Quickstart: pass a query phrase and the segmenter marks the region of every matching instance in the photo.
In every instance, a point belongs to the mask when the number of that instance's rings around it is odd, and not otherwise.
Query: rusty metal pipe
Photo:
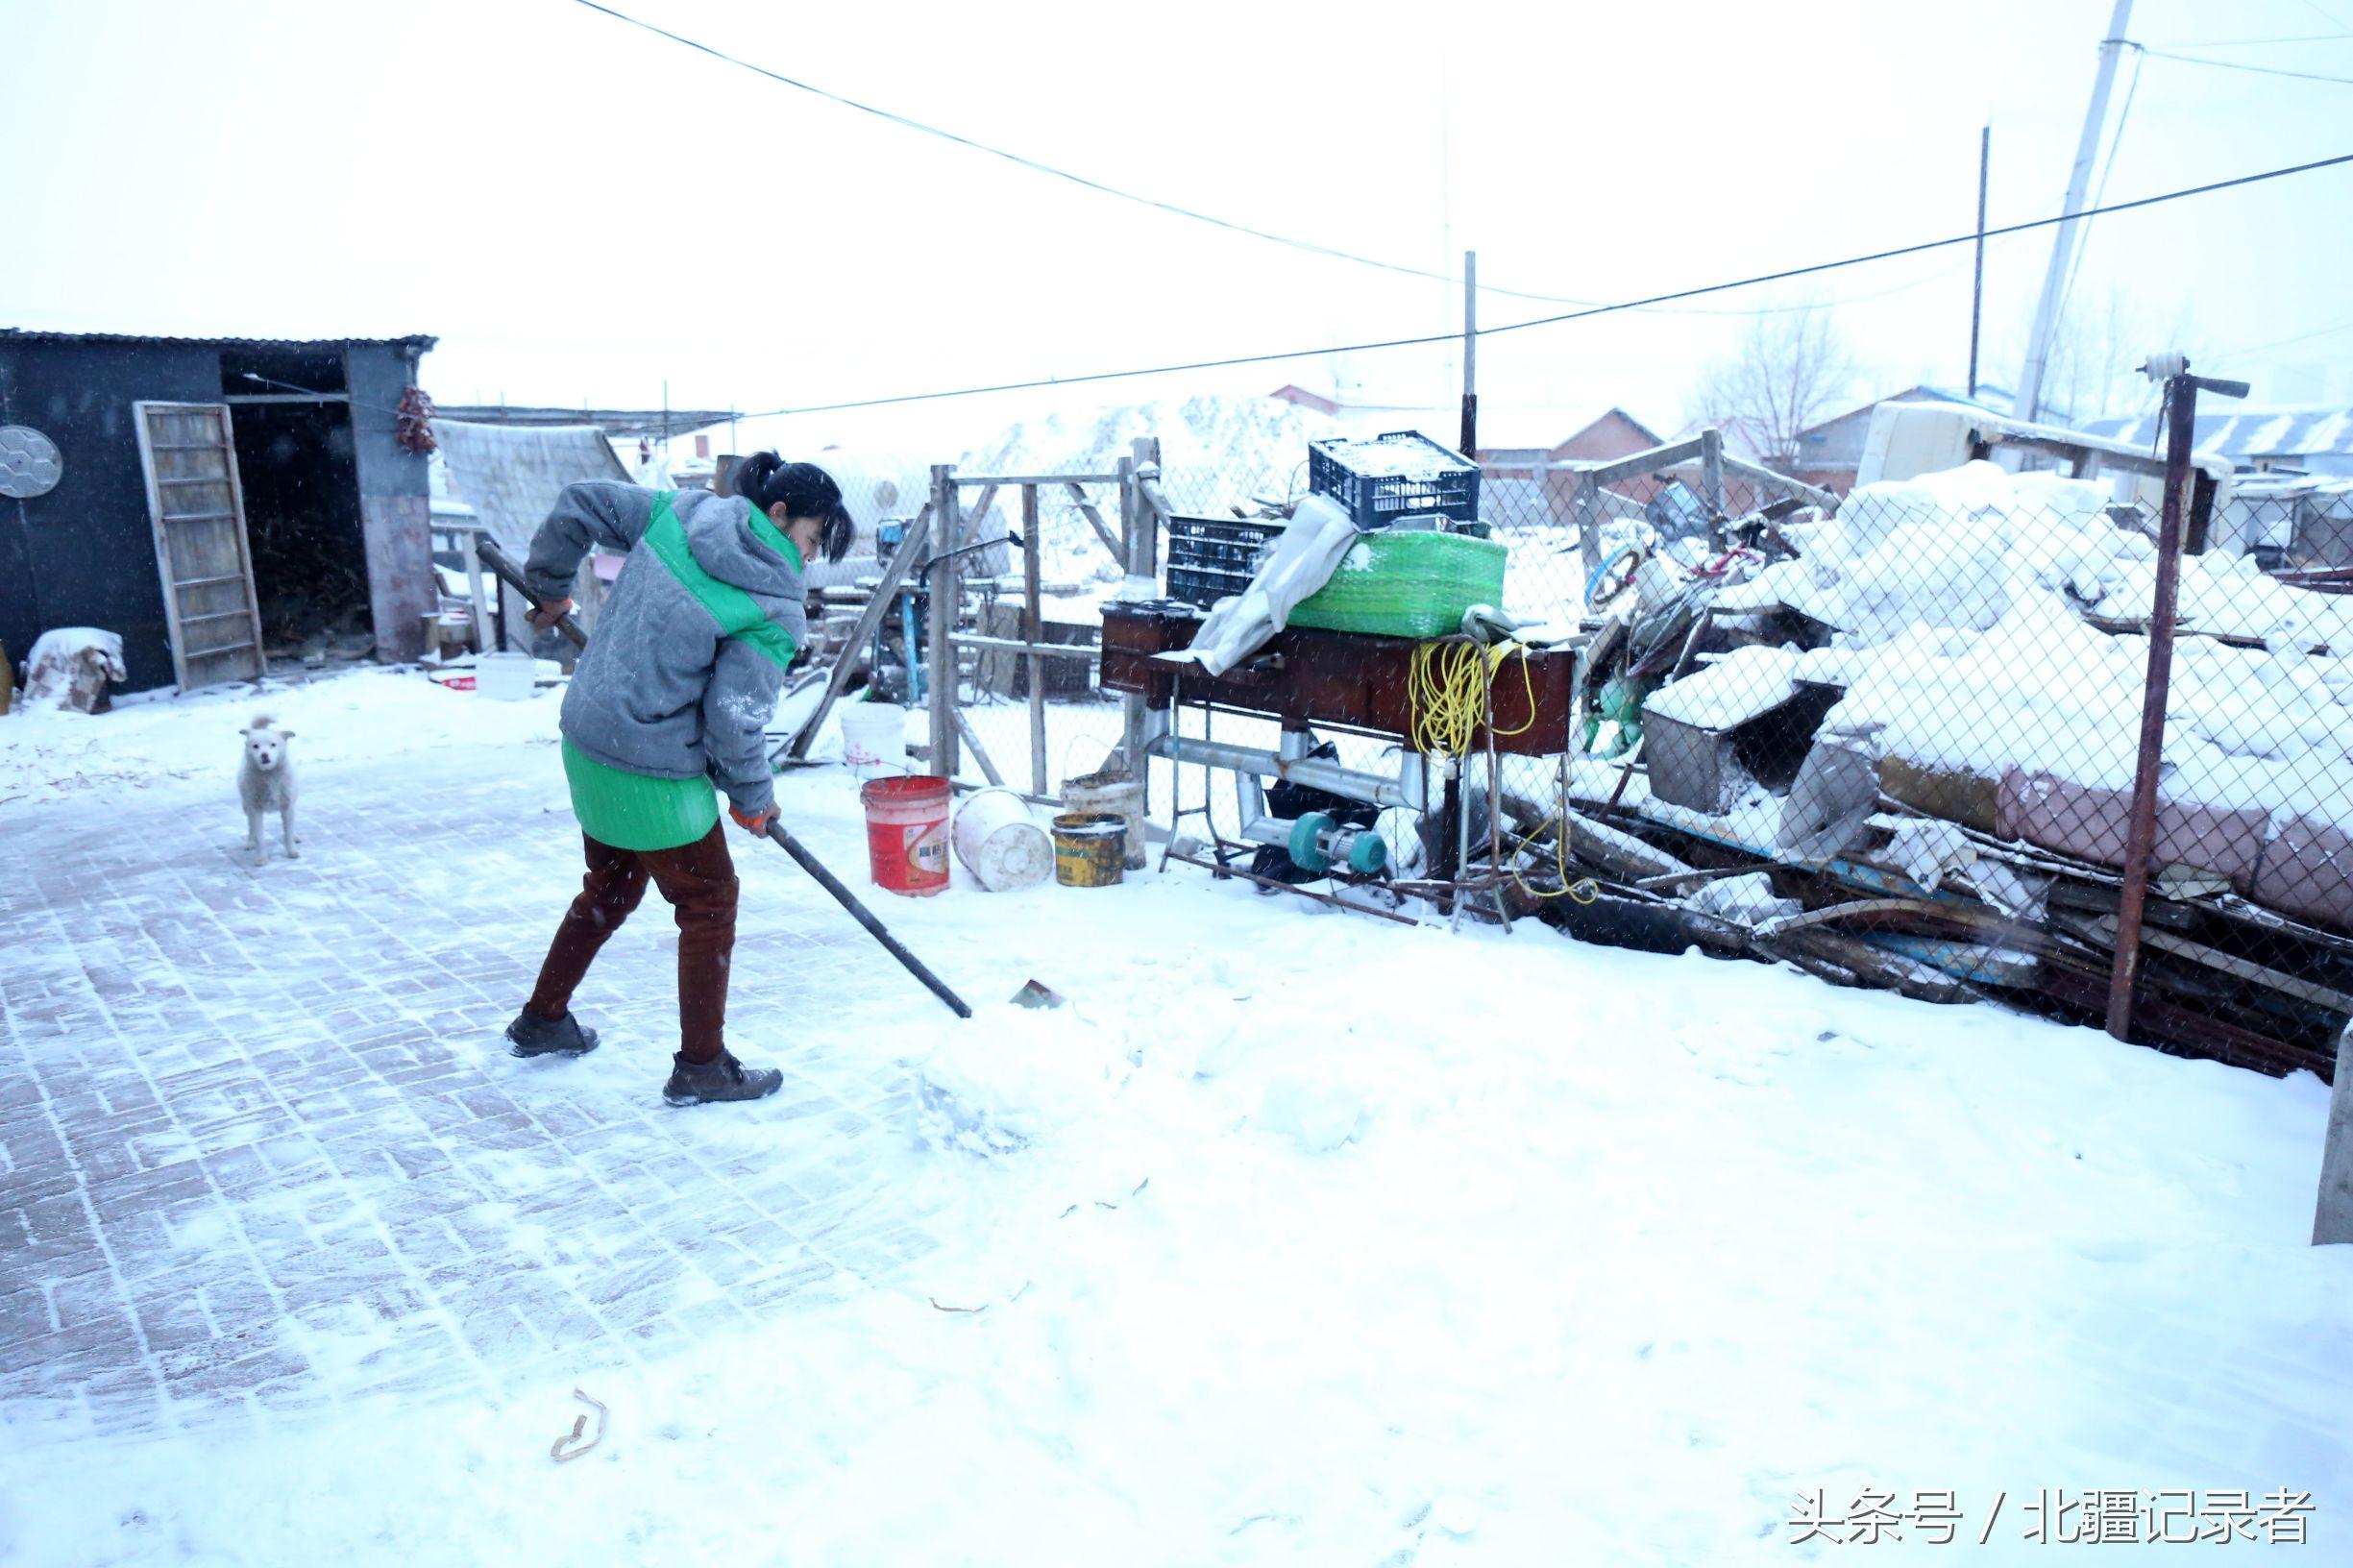
[[[2184,502],[2190,480],[2197,380],[2184,371],[2168,378],[2166,395],[2169,442],[2139,751],[2129,815],[2116,947],[2108,994],[2106,1028],[2120,1042],[2129,1038],[2155,832],[2159,781],[2174,640]]]

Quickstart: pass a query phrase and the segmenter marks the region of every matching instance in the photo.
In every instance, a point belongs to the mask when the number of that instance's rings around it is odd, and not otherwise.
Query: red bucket
[[[871,780],[861,787],[860,797],[867,814],[871,881],[884,890],[909,896],[926,896],[945,891],[950,881],[947,826],[951,791],[946,779],[925,776],[899,776]]]

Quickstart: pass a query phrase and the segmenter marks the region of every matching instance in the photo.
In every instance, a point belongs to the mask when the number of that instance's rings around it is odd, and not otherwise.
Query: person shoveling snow
[[[725,793],[733,820],[755,836],[768,836],[776,810],[763,737],[795,649],[806,635],[803,572],[813,550],[838,562],[853,531],[837,484],[822,469],[762,453],[744,461],[734,480],[741,499],[599,481],[568,485],[535,536],[525,574],[538,605],[528,620],[551,628],[569,611],[568,586],[592,545],[627,555],[562,704],[562,753],[573,804],[582,828],[587,873],[550,947],[531,996],[505,1033],[516,1056],[582,1055],[599,1041],[570,1011],[570,1001],[601,947],[641,901],[650,880],[672,906],[677,923],[680,1043],[664,1095],[674,1105],[760,1098],[781,1086],[777,1068],[746,1068],[724,1045],[723,1023],[739,887],[718,816],[717,793]]]

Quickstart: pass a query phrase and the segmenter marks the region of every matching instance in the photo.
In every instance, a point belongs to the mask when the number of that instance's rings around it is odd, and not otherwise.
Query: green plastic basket
[[[1294,607],[1287,621],[1292,625],[1332,630],[1382,634],[1421,639],[1458,633],[1464,612],[1475,603],[1502,604],[1507,551],[1503,544],[1455,533],[1430,530],[1386,530],[1366,534],[1352,546],[1325,586]]]

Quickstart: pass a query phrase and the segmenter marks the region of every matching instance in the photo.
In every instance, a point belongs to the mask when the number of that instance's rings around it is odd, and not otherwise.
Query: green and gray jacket
[[[615,481],[568,485],[534,537],[525,574],[535,593],[551,600],[569,597],[580,560],[593,546],[628,555],[563,699],[561,723],[575,800],[591,834],[628,849],[665,847],[698,839],[717,817],[703,777],[709,776],[746,815],[768,809],[774,799],[764,740],[788,663],[806,634],[802,557],[783,532],[744,500],[697,491],[667,493]],[[699,823],[641,827],[636,836],[672,842],[625,844],[598,832],[582,784],[604,771],[690,784],[700,804]]]

